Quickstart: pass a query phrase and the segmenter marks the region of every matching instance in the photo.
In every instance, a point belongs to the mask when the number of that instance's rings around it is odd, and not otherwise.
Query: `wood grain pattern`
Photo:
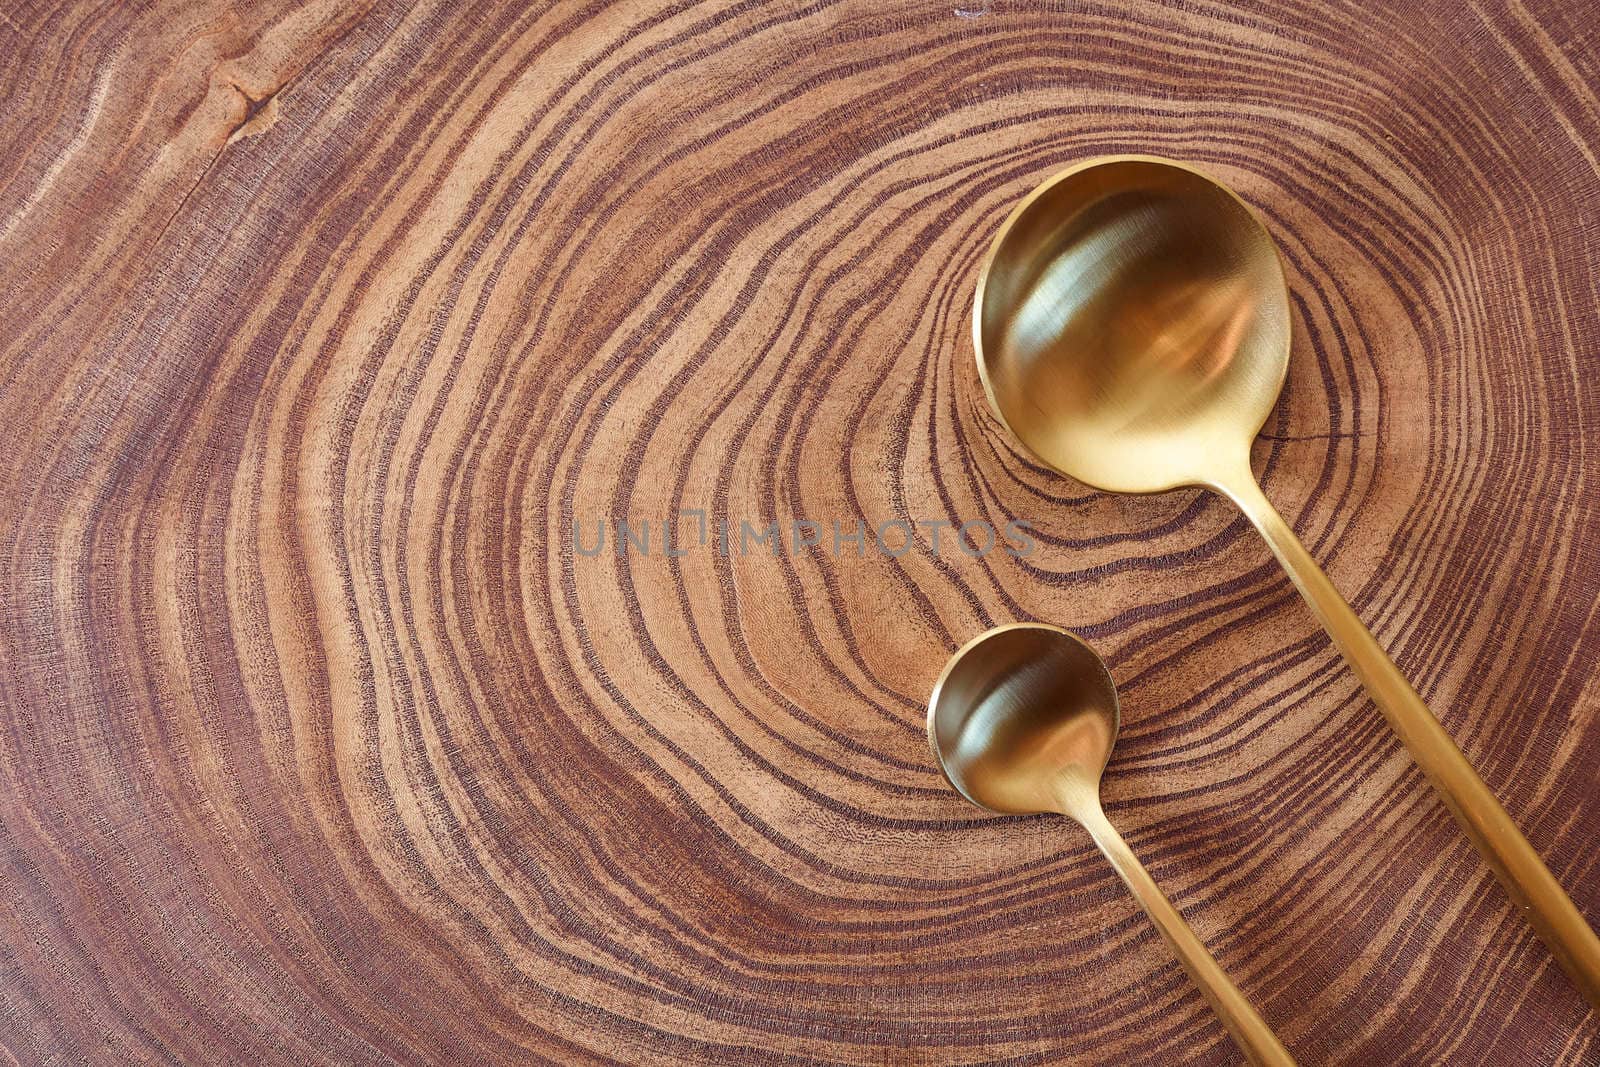
[[[990,624],[1037,617],[1079,629],[1106,653],[1124,694],[1124,734],[1106,784],[1107,809],[1202,936],[1305,1063],[1571,1064],[1600,1061],[1600,1029],[1507,904],[1241,519],[1198,491],[1121,500],[1087,491],[1026,461],[989,416],[970,362],[971,287],[988,240],[1014,200],[1051,172],[1094,153],[1148,151],[1199,162],[1235,185],[1268,218],[1289,263],[1297,335],[1288,388],[1255,456],[1269,493],[1457,738],[1589,917],[1600,921],[1600,353],[1600,78],[1587,3],[938,4],[800,2],[578,4],[91,3],[8,5],[0,19],[0,786],[0,1045],[8,1062],[1227,1063],[1235,1051],[1082,833],[1052,820],[989,817],[957,802],[925,752],[922,703],[947,652]],[[926,527],[906,553],[582,554],[571,528],[672,517],[682,508],[739,521],[1029,520],[1040,545],[1034,556],[933,554]]]

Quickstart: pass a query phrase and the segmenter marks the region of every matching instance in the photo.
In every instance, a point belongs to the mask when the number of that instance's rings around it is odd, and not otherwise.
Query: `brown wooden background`
[[[1234,1049],[1081,832],[1055,820],[992,818],[955,800],[925,753],[922,702],[947,652],[992,623],[1038,617],[1080,629],[1107,654],[1125,697],[1125,732],[1107,782],[1107,809],[1223,962],[1306,1063],[1572,1064],[1600,1059],[1600,1028],[1507,905],[1241,519],[1198,491],[1135,499],[1100,496],[1028,463],[987,414],[971,363],[969,304],[981,253],[1011,203],[1055,169],[1100,152],[1153,151],[1209,166],[1265,213],[1288,258],[1297,333],[1288,389],[1255,457],[1272,496],[1454,733],[1591,919],[1600,919],[1600,73],[1589,3],[965,3],[296,4],[8,3],[0,17],[0,1039],[7,1062],[1226,1063]],[[662,519],[682,507],[733,520],[1031,520],[1041,544],[1034,558],[932,556],[925,528],[906,555],[579,556],[571,524]]]

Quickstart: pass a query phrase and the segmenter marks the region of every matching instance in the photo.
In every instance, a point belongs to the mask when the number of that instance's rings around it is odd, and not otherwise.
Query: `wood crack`
[[[1332,431],[1301,434],[1278,434],[1266,432],[1260,432],[1257,436],[1266,440],[1285,442],[1293,442],[1323,440],[1334,440],[1360,438],[1368,438],[1374,435],[1369,431],[1356,432],[1352,431]]]
[[[214,168],[227,148],[241,140],[264,132],[276,123],[279,112],[278,99],[282,91],[282,86],[260,97],[253,97],[240,85],[230,82],[228,86],[244,100],[244,112],[223,143],[201,171],[197,178],[159,230],[152,247],[157,246]]]
[[[241,86],[233,83],[232,88],[241,96],[245,104],[244,114],[227,139],[224,147],[245,138],[263,133],[276,123],[279,112],[278,103],[281,87],[259,97],[253,97]]]

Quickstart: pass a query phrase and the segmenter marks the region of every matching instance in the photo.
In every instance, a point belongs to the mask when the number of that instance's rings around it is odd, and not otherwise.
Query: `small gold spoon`
[[[1459,749],[1262,493],[1250,469],[1250,448],[1285,380],[1290,344],[1289,294],[1274,241],[1250,209],[1227,188],[1189,166],[1152,157],[1121,156],[1089,161],[1051,178],[1027,197],[1003,225],[979,278],[974,322],[978,369],[993,409],[1010,431],[1039,458],[1062,473],[1105,491],[1148,493],[1189,485],[1207,486],[1232,500],[1260,532],[1378,708],[1535,929],[1592,1005],[1600,1007],[1600,940]]]
[[[1099,798],[1099,783],[1119,730],[1119,705],[1113,682],[1101,658],[1076,636],[1056,626],[1022,623],[994,628],[965,645],[952,657],[931,692],[928,719],[929,742],[946,777],[961,794],[980,807],[1011,814],[1062,813],[1082,824],[1133,894],[1235,1040],[1253,1063],[1276,1065],[1295,1063],[1271,1030],[1219,966],[1104,815]]]

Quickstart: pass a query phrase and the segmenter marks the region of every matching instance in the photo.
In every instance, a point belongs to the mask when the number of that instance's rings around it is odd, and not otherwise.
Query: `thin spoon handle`
[[[1252,1063],[1279,1067],[1295,1063],[1275,1034],[1223,971],[1104,815],[1098,802],[1073,804],[1072,816],[1084,826],[1147,914],[1236,1042]]]
[[[1591,1004],[1600,1008],[1600,941],[1531,845],[1409,683],[1344,600],[1249,475],[1244,474],[1216,487],[1236,502],[1263,536],[1391,727],[1545,943]]]

